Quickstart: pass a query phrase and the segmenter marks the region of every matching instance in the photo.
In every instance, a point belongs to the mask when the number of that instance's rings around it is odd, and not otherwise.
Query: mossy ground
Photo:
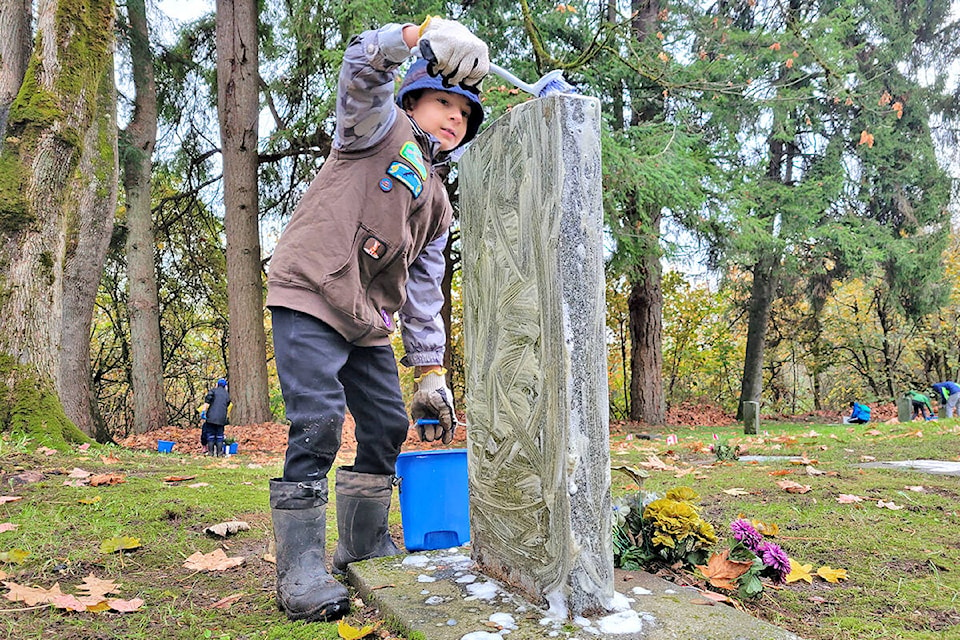
[[[660,492],[678,485],[690,486],[700,495],[704,516],[715,525],[725,544],[728,522],[741,515],[780,525],[777,541],[791,557],[807,564],[847,569],[849,579],[836,585],[818,579],[765,590],[760,598],[743,603],[749,612],[811,640],[891,638],[926,640],[960,637],[960,478],[860,467],[864,455],[883,460],[926,458],[953,460],[960,458],[960,428],[956,420],[927,423],[858,426],[780,423],[761,425],[761,437],[746,438],[737,427],[672,427],[651,433],[653,441],[640,440],[621,428],[611,436],[611,463],[638,466],[653,455],[682,471],[651,471],[642,488]],[[31,553],[23,564],[0,564],[7,581],[48,588],[57,583],[69,594],[89,574],[121,583],[120,598],[142,598],[146,603],[136,613],[75,613],[8,602],[0,619],[0,639],[78,638],[223,639],[337,638],[336,624],[291,623],[274,607],[274,566],[263,559],[271,539],[267,480],[280,472],[281,459],[253,464],[245,454],[219,461],[182,453],[170,455],[112,447],[73,448],[47,456],[35,450],[33,440],[7,435],[0,441],[0,495],[22,496],[21,500],[0,505],[0,521],[18,524],[18,529],[0,533],[0,552],[22,547]],[[808,476],[805,467],[784,461],[718,463],[707,449],[714,433],[757,454],[816,458],[814,467],[828,474]],[[207,553],[219,547],[246,560],[245,565],[219,573],[196,573],[182,567],[184,559],[196,551]],[[125,483],[100,487],[64,486],[75,466],[93,473],[123,473]],[[247,521],[253,529],[221,541],[202,534],[204,527],[234,518]],[[117,554],[100,553],[102,540],[120,535],[140,538],[141,549]],[[807,494],[787,494],[774,483],[784,477],[813,487]],[[356,626],[377,621],[378,613],[358,605],[349,620]],[[636,489],[624,474],[613,473],[614,495]],[[835,499],[841,492],[865,497],[860,504],[840,504]],[[402,539],[396,500],[390,526],[396,540]],[[226,609],[213,609],[214,602],[235,594],[243,595]],[[41,471],[42,480],[22,483],[17,477],[25,471]],[[336,531],[331,507],[328,519],[328,546],[335,545]],[[904,507],[897,511],[876,506],[879,499]],[[197,476],[189,481],[164,482],[168,476]],[[679,445],[666,445],[666,434],[677,434]],[[744,488],[746,496],[723,493],[734,487]],[[372,637],[391,637],[384,624]],[[98,496],[100,501],[85,505],[78,500]]]

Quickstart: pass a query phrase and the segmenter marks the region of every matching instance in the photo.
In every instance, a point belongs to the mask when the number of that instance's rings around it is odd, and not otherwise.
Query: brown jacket
[[[393,315],[404,303],[408,269],[426,245],[448,230],[453,212],[438,168],[431,165],[430,143],[403,112],[398,112],[394,125],[384,139],[372,147],[357,151],[332,150],[295,210],[280,239],[269,266],[267,305],[295,309],[326,322],[347,340],[361,346],[386,345],[393,330]]]

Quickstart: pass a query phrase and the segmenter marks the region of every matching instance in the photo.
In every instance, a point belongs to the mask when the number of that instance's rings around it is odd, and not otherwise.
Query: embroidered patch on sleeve
[[[418,173],[422,180],[426,180],[428,175],[426,165],[420,147],[413,142],[407,141],[402,146],[399,154],[403,159],[407,160],[410,164]]]
[[[406,165],[400,162],[393,162],[388,169],[387,173],[409,189],[415,198],[419,197],[423,189],[423,183],[421,179],[415,171]]]

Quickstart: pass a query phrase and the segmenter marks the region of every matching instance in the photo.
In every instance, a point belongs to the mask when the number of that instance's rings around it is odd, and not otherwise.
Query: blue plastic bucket
[[[467,457],[466,449],[452,449],[401,453],[397,459],[396,472],[400,479],[399,498],[403,530],[404,545],[408,551],[415,551],[450,548],[466,543],[470,538]]]
[[[161,453],[171,453],[173,449],[175,443],[172,441],[158,440],[158,446],[157,450]]]
[[[228,445],[227,446],[227,450],[230,456],[231,455],[236,455],[238,452],[238,442],[234,442]]]

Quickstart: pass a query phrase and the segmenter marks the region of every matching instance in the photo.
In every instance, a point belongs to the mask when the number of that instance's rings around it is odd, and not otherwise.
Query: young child
[[[224,456],[225,437],[224,432],[225,426],[228,422],[228,412],[231,403],[226,378],[219,378],[215,386],[208,391],[204,399],[204,404],[201,408],[201,418],[203,422],[201,426],[201,444],[205,449],[208,456]]]
[[[421,26],[389,24],[350,40],[339,76],[335,138],[331,152],[286,226],[269,266],[267,306],[271,309],[276,362],[290,428],[282,478],[270,480],[270,497],[275,537],[278,603],[290,619],[333,620],[349,612],[348,592],[325,568],[325,513],[328,473],[338,452],[346,407],[355,419],[357,446],[355,463],[336,469],[338,541],[332,561],[337,574],[353,561],[399,553],[386,528],[396,461],[409,426],[390,338],[398,312],[405,352],[402,364],[414,367],[415,389],[410,411],[413,418],[432,418],[437,425],[417,428],[422,440],[451,442],[457,421],[443,366],[445,332],[441,316],[445,248],[452,211],[444,184],[451,160],[477,132],[484,118],[478,88],[489,66],[487,46],[458,22],[429,17]],[[427,59],[413,63],[394,99],[393,92],[397,69],[417,46]]]

